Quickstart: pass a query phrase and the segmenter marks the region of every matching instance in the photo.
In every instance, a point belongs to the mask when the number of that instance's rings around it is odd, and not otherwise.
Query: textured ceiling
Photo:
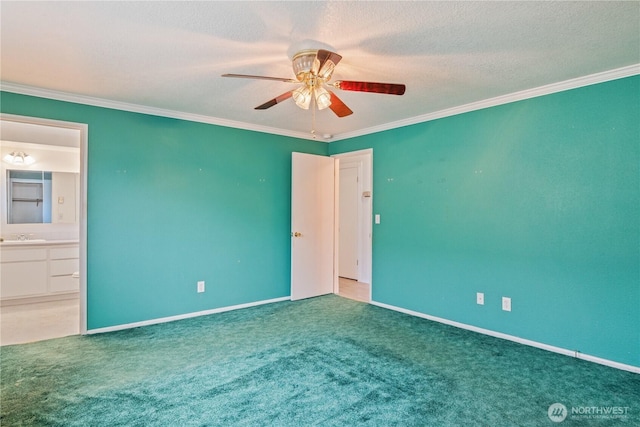
[[[254,107],[296,86],[285,82],[223,78],[222,73],[240,73],[292,78],[290,56],[301,48],[328,48],[344,56],[334,74],[334,79],[404,83],[408,87],[404,96],[335,91],[355,114],[339,119],[329,110],[317,112],[314,122],[317,135],[346,136],[479,101],[640,63],[640,2],[626,2],[156,2],[4,2],[0,3],[1,31],[1,77],[4,88],[37,88],[200,116],[222,124],[306,137],[313,127],[311,111],[300,110],[291,100],[259,112]]]

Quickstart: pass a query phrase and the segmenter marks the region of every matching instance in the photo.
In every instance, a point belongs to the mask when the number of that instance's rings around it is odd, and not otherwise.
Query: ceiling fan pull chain
[[[315,128],[316,119],[315,121],[316,112],[316,105],[315,98],[313,95],[311,100],[312,104],[312,128],[311,133],[314,139],[316,139]]]

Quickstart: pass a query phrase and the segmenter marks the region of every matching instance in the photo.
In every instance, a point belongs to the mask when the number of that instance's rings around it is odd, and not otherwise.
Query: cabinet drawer
[[[50,248],[50,259],[62,259],[79,258],[79,247],[66,247],[64,248]]]
[[[50,263],[50,276],[57,276],[70,275],[79,270],[79,259],[66,259],[64,260],[52,260]]]
[[[34,248],[30,249],[3,249],[1,252],[1,257],[0,261],[3,263],[15,262],[30,261],[38,261],[47,259],[47,252],[46,248]]]
[[[50,278],[50,287],[49,292],[79,291],[79,279],[71,276],[58,276]]]
[[[47,261],[38,261],[36,262],[28,262],[6,263],[2,264],[1,278],[0,297],[4,298],[34,296],[47,293]]]

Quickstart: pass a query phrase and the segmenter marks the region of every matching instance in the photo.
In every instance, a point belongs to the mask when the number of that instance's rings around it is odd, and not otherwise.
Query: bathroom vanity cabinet
[[[79,246],[77,241],[49,241],[38,243],[32,243],[26,242],[15,244],[0,243],[0,298],[3,304],[13,302],[17,303],[26,298],[43,300],[52,299],[58,299],[71,296],[79,291],[79,281],[78,277],[79,265]]]

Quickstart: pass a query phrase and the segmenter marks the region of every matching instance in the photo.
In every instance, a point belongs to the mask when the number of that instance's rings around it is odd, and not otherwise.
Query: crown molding
[[[342,140],[393,129],[430,121],[478,110],[497,106],[569,90],[632,76],[640,74],[640,63],[629,66],[572,79],[535,88],[521,91],[459,106],[389,123],[352,132],[334,135],[332,141]]]
[[[13,93],[92,106],[118,110],[196,122],[265,133],[273,134],[301,139],[312,139],[307,132],[297,132],[273,127],[254,125],[249,123],[224,119],[208,116],[129,103],[111,100],[103,98],[93,97],[40,88],[8,82],[0,82],[0,90]]]
[[[456,115],[560,92],[623,78],[640,74],[640,64],[635,64],[628,66],[542,86],[467,104],[414,117],[367,128],[356,131],[333,135],[331,142],[348,139]],[[299,139],[316,140],[306,132],[298,132],[277,128],[224,119],[202,115],[158,108],[69,93],[50,90],[7,82],[0,82],[0,90],[8,92],[112,109],[216,125],[290,137]]]

